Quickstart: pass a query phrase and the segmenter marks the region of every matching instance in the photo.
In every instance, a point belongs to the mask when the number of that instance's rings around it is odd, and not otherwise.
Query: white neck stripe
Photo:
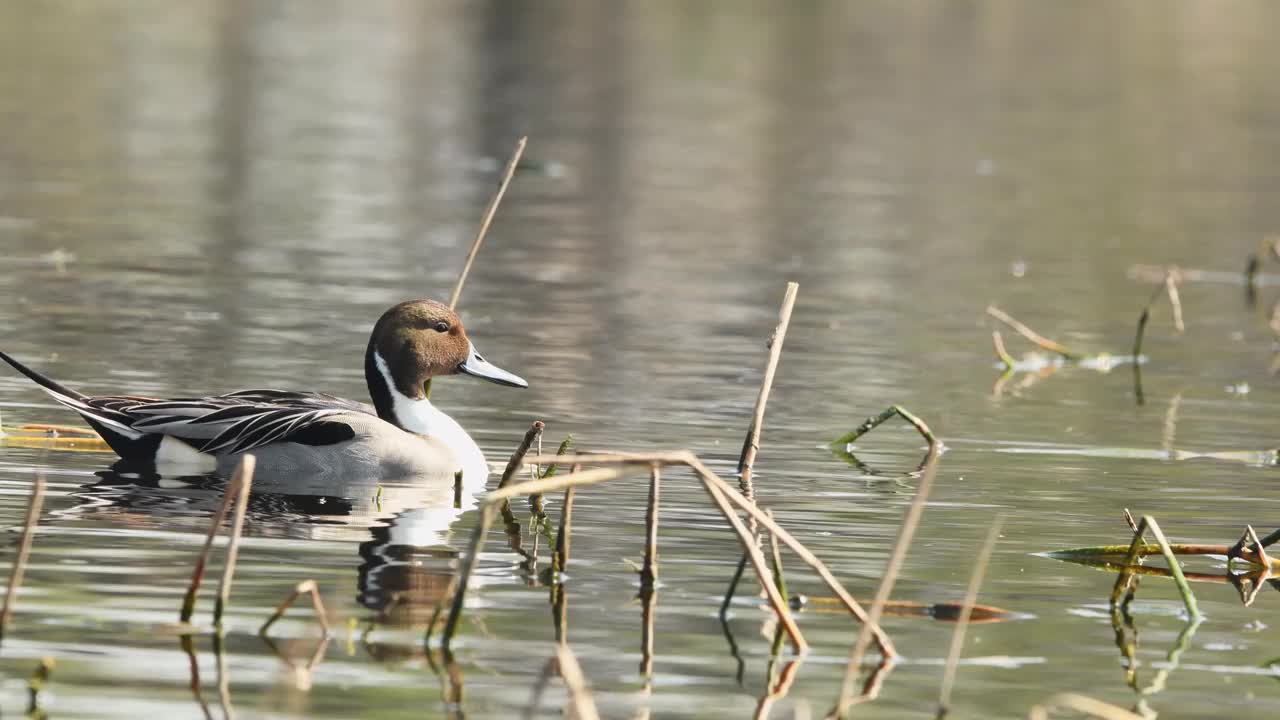
[[[443,413],[435,409],[428,399],[413,399],[401,393],[398,389],[387,364],[380,354],[375,350],[374,355],[375,364],[391,396],[393,403],[392,411],[398,423],[407,431],[418,434],[429,435]]]

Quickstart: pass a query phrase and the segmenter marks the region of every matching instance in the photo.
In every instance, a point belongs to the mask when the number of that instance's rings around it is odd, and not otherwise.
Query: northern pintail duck
[[[150,464],[203,459],[222,473],[231,470],[244,452],[256,455],[258,471],[275,475],[306,474],[355,479],[452,475],[461,470],[469,484],[482,480],[488,469],[479,447],[455,420],[432,405],[426,394],[426,382],[437,376],[461,373],[516,387],[528,387],[523,379],[491,364],[476,352],[457,314],[442,303],[422,298],[401,303],[387,310],[375,324],[365,352],[365,374],[373,407],[322,393],[279,390],[245,390],[216,396],[167,399],[127,396],[85,396],[29,368],[1,351],[0,357],[37,384],[60,403],[78,412],[125,462]]]

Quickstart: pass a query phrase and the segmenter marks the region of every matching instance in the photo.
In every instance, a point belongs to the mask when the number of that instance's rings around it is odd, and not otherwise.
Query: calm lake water
[[[1236,275],[1261,238],[1280,228],[1280,49],[1274,3],[626,3],[210,2],[7,2],[0,5],[0,327],[3,349],[82,391],[169,396],[263,386],[321,390],[364,400],[362,353],[371,324],[388,305],[412,296],[447,297],[507,153],[527,133],[529,170],[516,178],[460,303],[475,343],[491,360],[531,380],[526,392],[453,377],[437,383],[435,398],[501,463],[534,418],[587,449],[691,449],[731,476],[786,281],[801,283],[755,471],[759,498],[861,598],[872,596],[917,480],[922,440],[897,421],[858,442],[859,469],[830,454],[824,444],[894,402],[925,418],[949,446],[894,599],[927,603],[960,601],[978,548],[996,514],[1006,519],[980,600],[1030,617],[971,628],[954,700],[956,717],[1016,717],[1053,692],[1076,691],[1171,718],[1277,711],[1278,599],[1269,587],[1247,608],[1229,584],[1194,584],[1205,619],[1162,679],[1185,616],[1172,581],[1145,578],[1134,606],[1142,700],[1128,685],[1106,604],[1115,575],[1038,556],[1043,550],[1127,541],[1122,509],[1155,516],[1174,542],[1233,543],[1247,522],[1267,533],[1280,522],[1275,469],[1261,454],[1278,442],[1271,282],[1251,306]],[[301,479],[255,493],[234,592],[222,671],[232,712],[242,718],[512,717],[523,711],[555,640],[547,588],[523,572],[500,527],[491,531],[455,653],[466,688],[461,709],[445,703],[421,635],[477,519],[438,487],[323,486]],[[33,477],[43,471],[51,486],[15,621],[0,651],[0,711],[12,717],[26,708],[26,679],[41,656],[58,661],[45,706],[54,717],[189,717],[222,716],[211,636],[196,637],[199,698],[174,623],[191,565],[223,487],[217,480],[129,480],[109,473],[112,455],[0,447],[0,527],[20,526]],[[734,537],[687,473],[668,471],[664,489],[653,693],[640,675],[640,613],[631,561],[641,558],[647,479],[636,477],[579,493],[568,591],[569,638],[605,717],[747,717],[767,688],[771,623],[748,591],[736,603],[728,641],[715,612],[739,553]],[[994,302],[1049,336],[1089,352],[1128,353],[1137,316],[1152,288],[1126,274],[1138,262],[1229,273],[1181,285],[1187,331],[1177,336],[1163,300],[1152,315],[1140,407],[1129,368],[1016,375],[998,391],[986,305]],[[953,625],[920,617],[885,620],[904,660],[860,717],[932,716]],[[835,699],[855,624],[817,600],[798,618],[813,647],[774,717],[822,717]],[[317,631],[303,610],[276,626],[277,650],[254,633],[295,582],[318,581],[336,629],[307,683],[295,673],[317,649]],[[0,376],[4,425],[76,420],[7,368]],[[791,589],[817,598],[829,593],[792,560]],[[558,717],[566,694],[553,682],[536,715]],[[1223,574],[1224,562],[1199,558],[1188,569]],[[1015,355],[1032,348],[1006,331]]]

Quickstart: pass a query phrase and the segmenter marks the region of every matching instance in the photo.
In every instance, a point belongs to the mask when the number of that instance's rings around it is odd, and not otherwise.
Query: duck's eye
[[[438,321],[434,326],[434,328],[437,332],[444,333],[448,332],[451,329],[448,323],[444,321]]]

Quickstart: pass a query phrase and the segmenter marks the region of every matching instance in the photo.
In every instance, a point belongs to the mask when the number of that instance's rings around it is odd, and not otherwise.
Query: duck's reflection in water
[[[476,505],[476,486],[455,488],[452,481],[384,483],[352,481],[336,482],[300,478],[255,478],[248,505],[246,534],[261,537],[352,542],[353,555],[358,559],[356,601],[372,612],[371,622],[400,627],[425,627],[447,590],[459,552],[450,546],[452,522]],[[203,531],[221,503],[228,480],[215,475],[172,478],[114,468],[97,472],[99,480],[73,493],[80,503],[58,514],[79,516],[109,516],[112,522],[134,528]]]

